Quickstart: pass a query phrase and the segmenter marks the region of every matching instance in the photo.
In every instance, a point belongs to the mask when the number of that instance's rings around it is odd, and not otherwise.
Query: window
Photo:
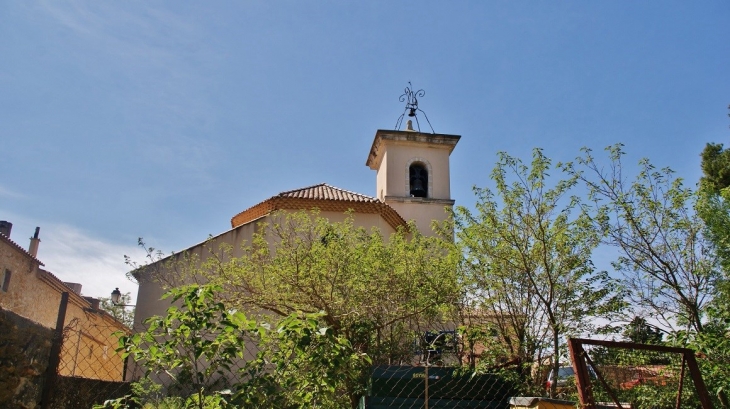
[[[8,290],[11,277],[11,271],[7,269],[6,268],[2,281],[2,290],[3,292],[7,292]]]
[[[428,197],[428,172],[423,163],[413,163],[409,168],[410,194],[413,197],[419,197],[424,198]]]

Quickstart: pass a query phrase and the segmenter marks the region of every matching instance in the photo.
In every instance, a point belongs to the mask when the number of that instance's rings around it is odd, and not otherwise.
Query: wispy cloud
[[[27,197],[27,196],[9,189],[1,185],[0,186],[0,197],[3,197],[11,199],[23,199]]]
[[[42,229],[41,242],[38,256],[44,263],[47,269],[64,281],[82,283],[82,294],[95,297],[108,296],[114,288],[119,287],[122,292],[132,292],[132,298],[136,298],[137,285],[128,280],[125,274],[130,269],[124,262],[124,254],[128,255],[141,261],[143,254],[137,247],[121,245],[102,240],[72,227],[60,224],[46,226]]]
[[[112,3],[77,1],[62,2],[44,1],[35,7],[54,22],[75,34],[63,43],[79,56],[73,63],[101,84],[108,86],[121,105],[120,118],[132,124],[128,138],[137,140],[138,144],[130,144],[141,156],[162,166],[172,167],[187,174],[204,179],[222,151],[213,141],[201,142],[197,132],[206,132],[205,128],[217,114],[204,96],[214,80],[200,67],[215,59],[206,45],[204,35],[196,24],[171,11],[146,3]]]
[[[65,282],[73,282],[82,284],[82,295],[96,297],[108,297],[114,288],[119,287],[122,292],[130,292],[134,300],[137,295],[137,285],[126,278],[126,272],[131,269],[124,263],[124,255],[128,255],[136,260],[143,260],[145,254],[138,247],[131,245],[121,245],[98,237],[68,225],[28,219],[0,209],[3,218],[13,222],[11,239],[26,249],[35,226],[41,226],[40,236],[41,240],[37,257],[45,264],[44,268]]]
[[[176,58],[176,53],[170,52],[170,47],[177,39],[194,37],[195,27],[167,11],[156,9],[144,3],[108,3],[77,1],[62,2],[46,1],[39,4],[42,11],[63,26],[71,30],[90,44],[99,46],[98,51],[125,57],[131,61],[138,62],[140,57],[148,57],[143,62],[167,64],[171,58]]]

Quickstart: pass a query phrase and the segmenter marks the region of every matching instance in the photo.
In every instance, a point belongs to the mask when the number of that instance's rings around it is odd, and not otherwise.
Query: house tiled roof
[[[252,207],[238,214],[232,218],[231,223],[234,228],[250,222],[277,210],[287,209],[292,210],[309,210],[316,208],[322,211],[330,211],[345,212],[351,210],[358,213],[378,213],[394,228],[407,225],[405,220],[390,206],[376,198],[342,189],[323,183],[321,184],[283,192]]]
[[[30,258],[36,262],[40,265],[44,265],[43,263],[18,244],[16,243],[4,234],[0,232],[0,240],[4,241],[26,256]]]

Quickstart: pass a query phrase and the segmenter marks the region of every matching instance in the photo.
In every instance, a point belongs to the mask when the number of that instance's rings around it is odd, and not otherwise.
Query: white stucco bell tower
[[[414,220],[421,234],[432,235],[431,224],[433,220],[444,220],[449,216],[444,208],[453,206],[454,202],[450,195],[450,177],[449,156],[460,139],[459,135],[424,133],[412,130],[409,125],[406,131],[386,130],[377,130],[367,161],[366,165],[377,172],[376,197],[391,206],[407,221]]]

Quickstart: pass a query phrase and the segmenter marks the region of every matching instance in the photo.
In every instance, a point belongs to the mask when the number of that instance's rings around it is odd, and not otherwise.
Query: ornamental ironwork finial
[[[418,98],[425,97],[425,92],[422,88],[414,92],[410,81],[409,80],[408,85],[405,89],[403,94],[399,97],[399,101],[406,103],[404,111],[398,119],[395,128],[396,130],[400,130],[400,128],[406,115],[415,119],[418,130],[420,133],[420,124],[417,117],[417,112],[421,112],[426,120],[433,134],[435,133],[425,112],[418,107]],[[408,130],[413,130],[410,126]]]

